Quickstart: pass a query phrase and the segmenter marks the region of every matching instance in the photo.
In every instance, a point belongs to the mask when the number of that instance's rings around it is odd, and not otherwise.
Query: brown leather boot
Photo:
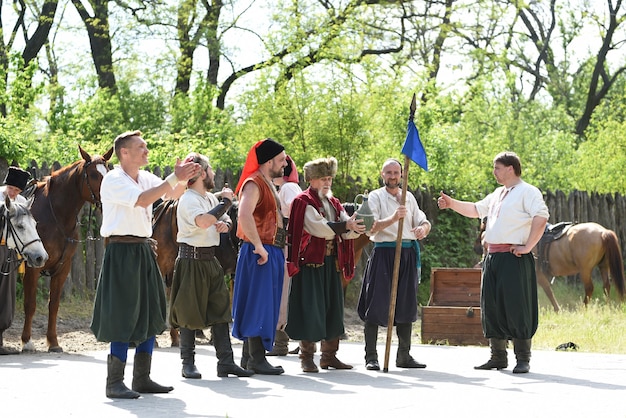
[[[344,370],[353,368],[353,366],[344,363],[337,359],[336,354],[338,350],[339,346],[339,338],[330,341],[322,340],[321,345],[321,350],[322,354],[320,362],[320,368],[325,369],[331,368]]]
[[[311,341],[299,341],[300,352],[299,357],[301,361],[301,365],[303,372],[313,373],[317,373],[319,370],[313,359],[314,354],[316,351],[316,343]]]
[[[289,352],[288,345],[289,337],[285,331],[280,330],[276,330],[274,344],[272,350],[266,353],[266,356],[286,356]]]

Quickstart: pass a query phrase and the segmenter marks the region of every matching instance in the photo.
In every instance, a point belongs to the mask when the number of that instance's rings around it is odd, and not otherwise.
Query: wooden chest
[[[475,268],[433,268],[431,273],[430,286],[431,290],[428,306],[422,308],[421,323],[421,336],[423,344],[480,345],[488,346],[488,340],[483,337],[481,322],[480,295],[481,275],[481,269]]]

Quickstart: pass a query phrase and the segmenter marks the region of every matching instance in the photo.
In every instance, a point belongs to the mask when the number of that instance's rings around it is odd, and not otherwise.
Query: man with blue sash
[[[391,290],[398,230],[398,220],[404,218],[402,233],[402,246],[398,280],[398,287],[394,321],[398,338],[398,348],[395,366],[402,368],[426,368],[425,364],[419,363],[410,356],[412,325],[417,319],[417,292],[420,274],[420,252],[418,240],[424,239],[430,233],[431,225],[412,194],[407,193],[405,205],[401,205],[401,189],[402,169],[401,164],[396,159],[388,159],[382,165],[381,176],[385,186],[370,193],[368,202],[375,220],[370,233],[370,238],[375,244],[365,272],[357,309],[360,317],[364,321],[365,351],[366,370],[380,370],[376,346],[379,326],[387,326],[388,322]]]

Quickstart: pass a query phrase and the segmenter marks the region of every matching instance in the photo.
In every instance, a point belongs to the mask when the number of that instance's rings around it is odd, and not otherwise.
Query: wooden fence
[[[626,242],[626,198],[618,194],[603,194],[574,191],[568,194],[558,191],[546,191],[544,197],[550,212],[550,223],[569,221],[578,223],[589,222],[596,222],[616,232],[621,243]],[[101,222],[101,213],[93,208],[91,204],[86,204],[79,215],[78,221],[80,225],[80,240],[81,244],[72,261],[72,268],[63,291],[64,297],[70,293],[81,295],[90,295],[94,291],[102,262],[104,251],[104,245],[99,233]],[[430,191],[424,188],[419,188],[411,191],[429,219],[433,221],[433,228],[437,227],[436,222],[439,211],[436,204],[438,191]],[[216,169],[215,176],[216,189],[220,189],[226,184],[234,189],[239,173],[231,170]],[[367,188],[371,190],[378,184],[378,180],[353,179],[349,177],[343,181],[353,187],[346,193],[355,196]],[[60,167],[59,163],[48,164],[43,162],[40,168],[36,161],[31,161],[29,170],[35,178],[41,179]],[[170,166],[163,169],[157,167],[152,171],[163,178],[171,172]],[[0,178],[4,179],[8,165],[0,157]],[[41,285],[47,287],[49,278],[45,277]],[[626,258],[625,247],[622,244],[622,255]],[[301,178],[301,187],[306,187]],[[361,270],[364,263],[360,263]]]

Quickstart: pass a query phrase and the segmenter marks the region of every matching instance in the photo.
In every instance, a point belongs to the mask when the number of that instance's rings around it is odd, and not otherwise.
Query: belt
[[[145,243],[149,244],[155,256],[157,255],[157,241],[151,238],[147,237],[142,237],[131,235],[113,235],[105,238],[105,246],[106,246],[112,243],[124,243],[141,244]]]
[[[336,254],[335,249],[335,241],[333,240],[327,240],[326,242],[326,246],[325,255],[327,256],[331,256]]]
[[[179,243],[178,258],[184,259],[207,260],[211,260],[215,258],[215,247],[194,247],[184,243]]]
[[[511,247],[515,245],[516,244],[488,244],[488,253],[504,253],[511,252]]]

